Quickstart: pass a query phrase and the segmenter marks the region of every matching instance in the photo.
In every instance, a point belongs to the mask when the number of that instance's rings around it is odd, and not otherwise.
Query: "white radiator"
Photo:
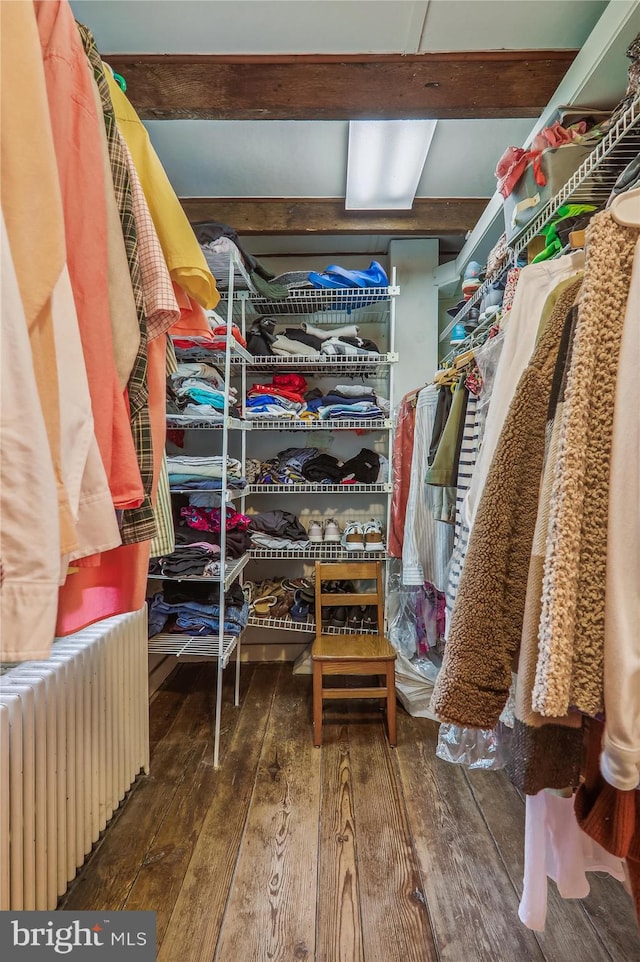
[[[53,910],[140,770],[149,771],[147,607],[140,611],[104,620],[75,634],[56,640],[49,659],[14,665],[0,676],[0,910]]]

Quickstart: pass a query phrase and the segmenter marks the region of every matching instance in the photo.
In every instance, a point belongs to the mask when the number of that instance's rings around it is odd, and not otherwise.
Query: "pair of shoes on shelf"
[[[295,601],[295,589],[282,579],[278,580],[265,580],[254,588],[252,604],[252,610],[254,615],[259,618],[269,617],[274,618],[284,618],[290,613]]]
[[[375,607],[371,606],[339,606],[333,610],[326,624],[331,627],[339,629],[347,629],[351,631],[365,633],[375,633],[377,630],[377,612]]]
[[[313,543],[340,543],[340,529],[336,519],[330,518],[323,522],[311,521],[308,526],[308,531],[309,541]]]
[[[379,521],[372,519],[364,525],[357,522],[351,522],[346,525],[342,538],[342,544],[347,550],[368,551],[379,551],[383,549],[383,544],[382,527]]]

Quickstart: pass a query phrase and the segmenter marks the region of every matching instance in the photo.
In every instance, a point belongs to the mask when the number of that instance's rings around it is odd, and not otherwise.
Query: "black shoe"
[[[328,624],[332,627],[340,629],[344,629],[346,627],[347,619],[347,609],[343,606],[338,606],[340,607],[333,608],[330,615]]]
[[[347,618],[346,627],[351,630],[358,632],[361,632],[363,619],[363,608],[360,606],[350,606],[347,610]]]
[[[374,633],[378,631],[377,616],[377,609],[370,605],[365,611],[362,622],[362,631],[366,633]]]

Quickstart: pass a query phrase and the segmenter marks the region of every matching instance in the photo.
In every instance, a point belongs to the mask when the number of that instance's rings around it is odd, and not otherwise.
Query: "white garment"
[[[584,898],[589,894],[590,888],[586,872],[607,872],[619,881],[624,881],[623,862],[610,854],[581,830],[576,819],[573,797],[563,798],[551,792],[543,791],[535,795],[526,797],[525,851],[524,882],[518,917],[527,927],[536,931],[544,931],[547,908],[547,876],[556,882],[560,896],[566,899]]]
[[[0,660],[11,661],[48,657],[55,633],[60,563],[59,517],[57,488],[47,435],[36,383],[27,325],[3,216],[0,227],[1,268],[0,387],[0,601]]]
[[[321,340],[325,340],[334,339],[342,337],[357,337],[359,333],[359,328],[354,325],[328,330],[319,329],[305,322],[301,324],[302,330],[311,335]]]
[[[605,728],[600,770],[607,782],[619,790],[632,790],[640,783],[640,379],[640,239],[636,245],[630,289],[622,335],[615,404],[611,455],[607,555],[604,657]]]
[[[453,526],[434,519],[425,479],[428,466],[428,455],[435,417],[439,388],[435,385],[429,385],[420,391],[417,400],[410,484],[406,510],[402,557],[403,572],[401,577],[404,585],[421,585],[427,580],[442,592],[446,586],[447,568],[451,556],[453,539]]]
[[[121,544],[121,537],[106,474],[95,436],[90,394],[70,277],[65,265],[52,296],[52,314],[56,352],[56,360],[59,391],[61,435],[60,442],[62,476],[76,527],[77,547],[61,560],[60,585],[65,582],[69,562],[112,549]]]
[[[178,456],[169,456],[167,459],[169,474],[176,474],[191,475],[197,477],[218,479],[222,478],[224,461],[221,456],[201,457],[191,457],[180,455]],[[227,458],[227,477],[241,478],[242,465],[239,461],[232,458]]]
[[[472,528],[494,454],[510,404],[521,376],[528,364],[535,345],[543,307],[548,296],[558,284],[583,270],[585,261],[583,251],[577,251],[554,260],[531,265],[522,269],[519,276],[512,308],[505,321],[506,327],[504,342],[487,417],[482,445],[464,505],[464,519],[468,527]]]

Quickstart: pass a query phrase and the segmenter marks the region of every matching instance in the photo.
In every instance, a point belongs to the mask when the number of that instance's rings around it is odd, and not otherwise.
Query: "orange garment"
[[[69,3],[63,0],[34,0],[43,59],[63,207],[68,266],[73,288],[94,417],[95,433],[116,508],[135,507],[142,503],[143,489],[130,427],[126,400],[119,386],[115,363],[109,309],[106,196],[98,123],[104,123],[97,113],[87,61]],[[50,241],[38,211],[31,219],[36,229]],[[41,148],[34,149],[35,127],[30,130],[29,154],[36,155]],[[38,273],[31,256],[33,275]],[[25,6],[20,3],[3,6]]]
[[[101,619],[140,609],[145,602],[150,545],[150,540],[117,548],[100,554],[98,566],[84,567],[68,575],[66,583],[59,591],[56,635],[65,635],[75,632]],[[166,334],[149,342],[148,361],[149,404],[154,456],[154,474],[153,499],[156,491],[166,437]]]
[[[7,233],[30,340],[36,384],[44,419],[57,488],[61,553],[71,552],[76,546],[75,526],[63,480],[60,444],[60,410],[51,298],[65,263],[64,223],[42,63],[33,8],[29,3],[0,4],[0,64],[1,68],[0,85],[1,198]]]
[[[100,554],[100,566],[83,568],[68,576],[65,585],[59,590],[56,635],[61,636],[70,634],[105,618],[140,609],[145,602],[150,543],[146,541],[128,545],[124,545]]]
[[[171,335],[177,337],[195,336],[212,340],[213,336],[212,332],[203,309],[174,281],[173,286],[180,313],[180,319],[170,327]]]

